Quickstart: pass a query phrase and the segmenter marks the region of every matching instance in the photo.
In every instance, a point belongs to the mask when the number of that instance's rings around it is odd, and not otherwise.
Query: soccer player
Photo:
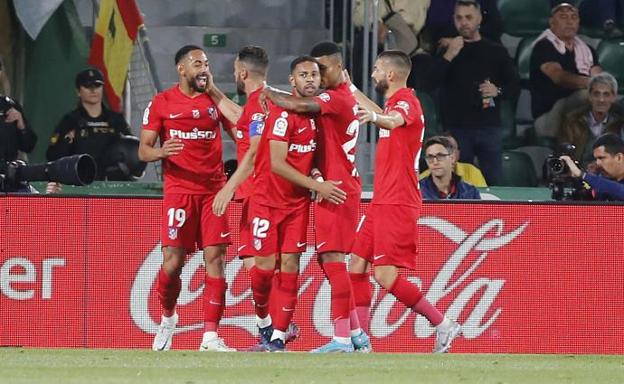
[[[214,197],[226,182],[223,168],[220,124],[225,122],[214,101],[206,93],[212,82],[207,56],[201,48],[188,44],[177,51],[174,62],[180,79],[178,84],[156,95],[145,110],[139,148],[139,156],[144,162],[163,160],[164,189],[162,227],[163,264],[158,276],[158,295],[162,310],[162,319],[152,345],[153,350],[167,350],[171,348],[173,334],[177,323],[176,303],[181,287],[180,274],[187,255],[202,247],[206,272],[204,292],[204,333],[200,347],[201,351],[235,351],[227,347],[216,331],[224,309],[227,285],[224,276],[224,256],[226,247],[230,242],[230,232],[226,216],[215,216],[211,208]],[[160,139],[161,147],[155,148],[156,139]]]
[[[345,254],[351,251],[355,236],[361,193],[360,179],[355,164],[355,155],[359,126],[356,101],[343,77],[342,70],[342,58],[339,47],[334,42],[322,42],[313,47],[310,54],[317,59],[321,66],[321,86],[326,89],[320,95],[313,97],[298,98],[277,93],[269,90],[264,90],[272,102],[290,111],[316,114],[319,125],[317,160],[318,168],[324,177],[341,182],[340,187],[348,194],[344,204],[336,205],[324,200],[316,205],[315,219],[316,247],[323,270],[331,285],[332,315],[334,326],[333,341],[311,352],[353,352],[354,348],[363,351],[370,351],[370,342],[368,336],[361,330],[355,310],[352,290],[345,262]]]
[[[299,257],[306,247],[306,238],[309,214],[310,190],[318,192],[330,205],[343,204],[346,194],[332,181],[320,182],[309,177],[314,163],[314,152],[317,147],[317,128],[312,116],[290,112],[273,104],[269,110],[265,129],[260,140],[255,166],[254,188],[250,208],[252,240],[256,272],[251,275],[253,296],[257,307],[268,306],[269,295],[273,295],[274,302],[271,307],[272,329],[270,340],[262,346],[268,351],[284,351],[285,333],[292,318],[296,305],[298,289]],[[313,96],[318,93],[321,81],[319,64],[311,56],[300,56],[291,63],[290,83],[293,87],[294,97]],[[277,281],[271,286],[278,256],[280,264]]]
[[[418,287],[410,283],[397,272],[399,268],[415,269],[418,252],[418,231],[417,222],[420,215],[422,203],[417,174],[418,161],[424,133],[424,118],[420,104],[412,89],[405,87],[411,67],[411,61],[407,55],[397,49],[380,53],[373,68],[372,77],[376,91],[383,94],[386,100],[384,111],[359,91],[354,92],[360,106],[358,114],[361,123],[371,122],[379,128],[379,139],[375,162],[375,175],[372,201],[363,219],[352,253],[350,268],[357,309],[361,324],[368,324],[371,290],[367,271],[372,263],[374,270],[374,276],[377,282],[413,311],[426,317],[436,329],[436,341],[434,351],[440,353],[448,351],[454,338],[460,334],[461,328],[458,323],[445,317],[424,297]]]
[[[237,120],[236,127],[236,139],[238,167],[222,189],[217,194],[213,202],[213,212],[218,216],[223,215],[230,201],[234,198],[242,204],[242,212],[240,222],[240,244],[238,250],[238,255],[243,261],[245,267],[251,275],[263,272],[254,267],[254,260],[251,241],[249,209],[249,199],[253,190],[253,180],[252,173],[258,145],[264,127],[265,113],[259,101],[261,92],[265,85],[269,61],[268,55],[263,48],[256,46],[246,46],[240,49],[234,62],[234,77],[238,94],[247,96],[246,104],[242,109],[227,101],[224,95],[214,86],[208,90],[208,94],[216,100],[222,101],[219,106],[228,119]],[[271,319],[268,305],[259,306],[254,304],[261,341],[268,342],[272,334]],[[299,330],[295,324],[291,323],[287,331],[286,342],[290,342],[298,337]]]

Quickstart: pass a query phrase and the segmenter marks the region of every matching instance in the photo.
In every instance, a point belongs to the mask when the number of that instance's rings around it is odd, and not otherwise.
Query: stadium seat
[[[619,87],[619,92],[620,94],[624,93],[624,41],[602,40],[598,46],[597,51],[598,56],[601,67],[606,71],[612,74],[617,79]]]
[[[554,152],[550,147],[542,146],[525,146],[514,149],[516,151],[525,153],[530,156],[539,183],[543,182],[543,168],[546,158]]]
[[[548,20],[550,16],[550,2],[546,0],[498,0],[497,5],[502,19],[504,32],[513,36],[522,37],[541,34],[548,26]]]
[[[523,38],[519,43],[516,51],[516,55],[515,60],[518,71],[520,77],[521,83],[522,88],[527,89],[529,88],[530,66],[530,61],[532,50],[533,43],[534,43],[538,36],[536,35]]]
[[[527,153],[511,150],[513,151],[504,151],[502,157],[502,176],[500,186],[533,187],[537,186],[537,178],[531,157]]]
[[[502,138],[503,148],[508,149],[512,149],[523,145],[523,139],[517,135],[516,124],[516,100],[511,100],[505,99],[500,101],[500,114],[502,133]]]
[[[424,115],[425,119],[425,139],[440,134],[442,130],[438,120],[438,116],[437,107],[434,100],[430,95],[425,92],[421,91],[417,91],[417,97],[419,98]]]

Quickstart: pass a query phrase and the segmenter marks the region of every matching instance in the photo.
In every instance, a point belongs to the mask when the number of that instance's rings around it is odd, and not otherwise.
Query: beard
[[[384,79],[380,81],[379,82],[374,80],[375,86],[375,91],[380,94],[385,94],[389,87],[388,82]]]

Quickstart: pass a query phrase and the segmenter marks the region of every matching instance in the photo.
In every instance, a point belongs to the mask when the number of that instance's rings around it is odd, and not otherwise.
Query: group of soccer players
[[[204,294],[204,333],[199,350],[232,351],[216,333],[225,302],[224,254],[230,242],[230,231],[225,213],[229,203],[234,197],[242,203],[239,255],[249,273],[260,340],[252,351],[285,351],[285,344],[297,337],[298,330],[291,321],[296,308],[300,254],[305,250],[311,191],[315,192],[315,246],[321,266],[330,284],[334,336],[331,341],[311,352],[371,352],[368,330],[372,287],[368,276],[372,265],[376,281],[412,310],[425,316],[436,328],[435,352],[446,352],[462,330],[458,323],[444,316],[422,296],[421,291],[398,273],[398,268],[415,268],[421,199],[416,169],[424,131],[424,118],[417,97],[405,85],[411,66],[409,57],[398,51],[386,51],[378,56],[372,75],[376,88],[387,99],[383,110],[350,84],[338,45],[326,41],[313,47],[309,56],[300,56],[291,63],[289,80],[293,93],[280,92],[265,85],[269,59],[263,48],[252,46],[241,48],[234,63],[234,75],[239,93],[248,95],[243,109],[227,98],[213,82],[205,52],[197,46],[183,46],[174,57],[180,83],[154,97],[144,114],[139,155],[143,161],[163,160],[164,188],[162,228],[163,264],[158,276],[158,293],[163,315],[153,343],[153,350],[169,350],[178,319],[175,308],[181,285],[180,274],[187,254],[198,248],[203,249],[206,270]],[[371,123],[380,128],[373,199],[365,216],[357,223],[362,185],[354,162],[360,124]],[[236,140],[238,168],[227,182],[223,172],[220,124]],[[344,258],[351,253],[349,272]]]

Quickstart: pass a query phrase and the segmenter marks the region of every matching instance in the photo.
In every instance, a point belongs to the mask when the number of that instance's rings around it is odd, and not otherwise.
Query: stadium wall
[[[525,353],[624,354],[624,322],[624,251],[623,206],[485,202],[425,203],[420,223],[421,252],[418,271],[405,273],[442,311],[464,324],[464,336],[454,342],[453,351],[468,353]],[[155,288],[156,277],[162,258],[159,239],[161,198],[99,198],[1,195],[0,200],[0,346],[114,348],[149,348],[160,317]],[[429,352],[433,347],[434,331],[425,319],[411,313],[375,285],[370,332],[376,352]],[[329,289],[310,246],[301,261],[300,298],[294,319],[302,329],[302,337],[289,346],[291,350],[304,351],[322,344],[331,333]],[[237,225],[241,207],[233,203],[229,211],[234,243],[228,248],[227,281],[227,304],[220,332],[229,345],[242,349],[254,343],[256,335],[248,276],[234,255],[238,242]],[[202,257],[199,251],[190,256],[182,275],[182,288],[178,310],[181,318],[173,349],[197,349],[201,339],[203,274]],[[312,244],[314,235],[310,228],[308,241]],[[361,203],[362,214],[368,203]]]

